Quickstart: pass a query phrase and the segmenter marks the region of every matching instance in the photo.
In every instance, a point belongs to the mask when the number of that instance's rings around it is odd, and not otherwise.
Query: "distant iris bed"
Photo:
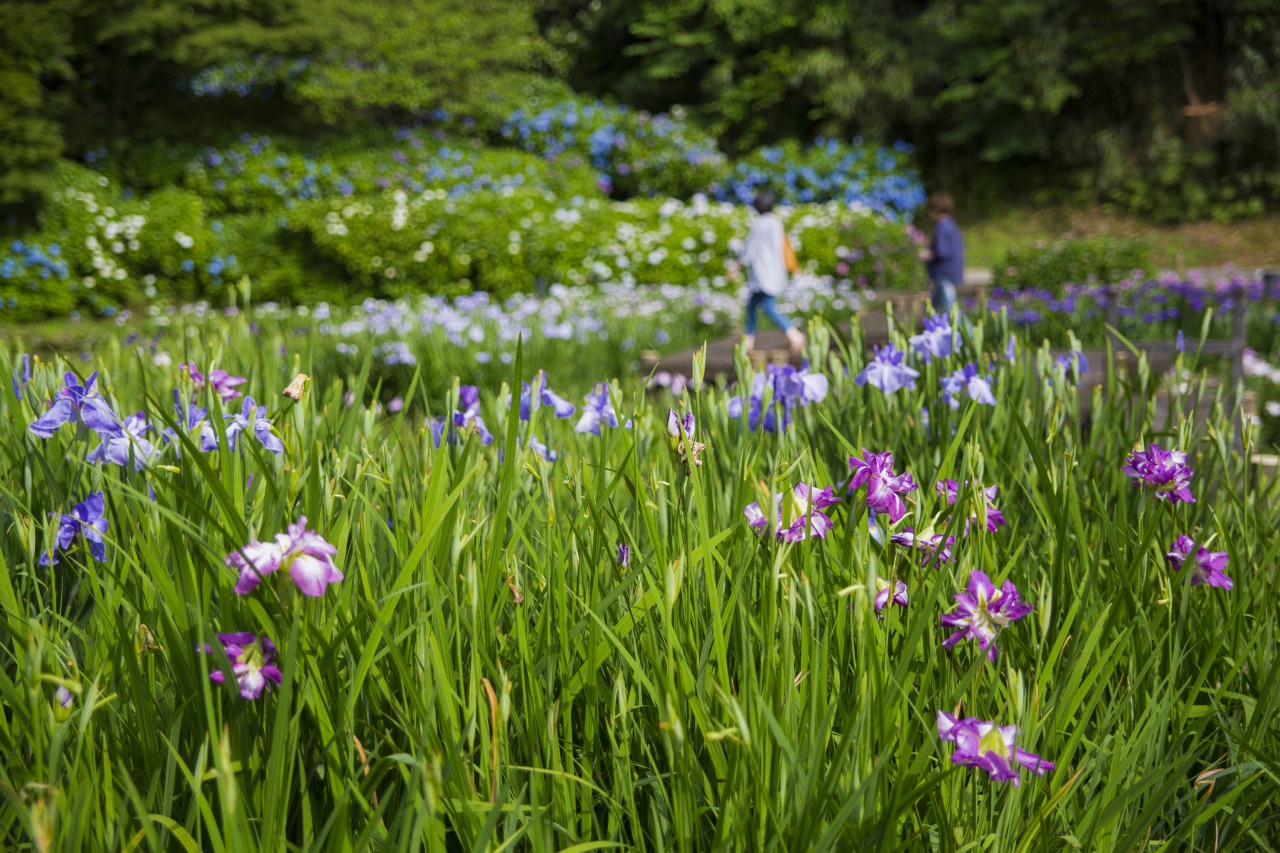
[[[616,315],[556,293],[563,330],[536,328],[518,305],[367,305],[355,313],[326,308],[159,312],[148,337],[106,337],[80,357],[40,360],[5,347],[0,549],[2,832],[6,849],[654,849],[1268,849],[1280,831],[1280,674],[1275,475],[1249,463],[1259,436],[1222,387],[1197,376],[1192,346],[1178,359],[1176,383],[1135,370],[1079,417],[1081,354],[1054,355],[1000,315],[891,331],[892,342],[865,359],[857,329],[847,341],[816,320],[805,368],[739,366],[733,388],[687,376],[678,395],[652,389],[611,360],[612,341],[657,334],[638,304]],[[477,384],[453,379],[485,346],[491,357]],[[672,316],[730,310],[689,296]]]

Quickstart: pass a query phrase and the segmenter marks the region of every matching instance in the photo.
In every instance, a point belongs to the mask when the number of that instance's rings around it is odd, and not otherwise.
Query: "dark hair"
[[[951,195],[946,192],[934,192],[929,196],[928,203],[930,212],[936,215],[949,215],[953,213],[954,209],[954,201]]]
[[[753,207],[761,214],[765,214],[771,212],[777,202],[775,196],[771,191],[763,190],[756,195]]]

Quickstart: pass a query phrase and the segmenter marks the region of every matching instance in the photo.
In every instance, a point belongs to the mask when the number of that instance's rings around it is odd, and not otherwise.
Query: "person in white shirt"
[[[784,251],[785,234],[782,221],[772,212],[775,202],[774,194],[763,190],[755,199],[754,206],[759,214],[753,222],[738,258],[747,269],[748,298],[746,303],[744,340],[748,352],[753,348],[757,326],[757,314],[761,311],[786,334],[793,353],[799,354],[805,346],[805,337],[786,315],[778,310],[776,300],[785,290],[789,282]]]

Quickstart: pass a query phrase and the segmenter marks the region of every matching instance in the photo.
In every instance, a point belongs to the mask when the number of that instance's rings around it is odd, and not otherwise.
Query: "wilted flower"
[[[994,661],[997,656],[996,637],[998,630],[1006,627],[1012,622],[1025,616],[1033,610],[1032,605],[1021,602],[1019,592],[1011,581],[1006,580],[1001,588],[997,589],[985,573],[974,569],[970,574],[966,592],[955,595],[958,606],[956,611],[941,616],[942,624],[960,629],[951,634],[943,643],[944,647],[950,649],[962,639],[969,638],[977,639],[990,660]]]
[[[960,342],[958,333],[951,327],[949,317],[945,315],[936,315],[924,319],[924,332],[910,337],[909,342],[914,350],[928,363],[934,358],[944,358],[951,355],[958,347]]]
[[[960,405],[960,397],[962,393],[967,394],[970,400],[986,405],[995,406],[996,402],[988,379],[980,376],[976,364],[968,364],[941,380],[944,400],[954,409],[958,409]]]
[[[918,486],[910,473],[895,475],[893,471],[893,453],[887,452],[878,454],[872,453],[863,448],[863,458],[849,457],[848,463],[853,475],[849,486],[850,490],[857,489],[865,484],[867,488],[867,502],[870,509],[889,514],[890,522],[896,524],[906,514],[906,505],[901,496],[917,490]]]
[[[787,495],[779,494],[774,496],[774,507],[775,535],[779,541],[798,542],[809,536],[823,540],[833,527],[832,519],[820,510],[839,502],[830,486],[818,492],[804,482],[799,482]],[[758,533],[763,533],[769,526],[770,520],[758,503],[754,502],[744,509],[750,527]],[[784,499],[786,504],[784,513]]]
[[[122,424],[113,421],[108,427],[99,429],[98,433],[102,439],[98,446],[87,454],[86,461],[94,465],[105,461],[121,466],[127,466],[132,457],[135,470],[141,470],[156,453],[157,449],[144,435],[151,429],[144,412],[140,411],[125,418]]]
[[[298,373],[286,388],[282,392],[282,396],[284,396],[300,402],[310,382],[310,377],[302,373]]]
[[[244,430],[251,429],[255,437],[268,451],[278,454],[283,452],[284,446],[281,440],[273,433],[271,422],[266,418],[267,406],[257,407],[252,397],[246,397],[243,403],[241,413],[223,416],[232,422],[225,428],[229,449],[235,450],[238,436]]]
[[[919,372],[904,364],[905,353],[897,351],[891,343],[883,346],[874,347],[875,359],[856,375],[854,380],[857,385],[862,386],[869,384],[887,394],[891,394],[902,388],[915,389],[915,379],[919,377]]]
[[[951,761],[958,766],[976,767],[987,771],[993,781],[1008,781],[1017,787],[1020,780],[1017,764],[1042,776],[1055,768],[1054,764],[1016,746],[1017,727],[1013,726],[996,726],[993,722],[981,720],[975,717],[957,718],[939,710],[937,717],[937,732],[943,741],[955,743],[957,747]]]
[[[282,673],[275,665],[277,649],[270,639],[264,635],[259,637],[251,632],[236,632],[216,635],[232,666],[232,673],[236,680],[240,695],[247,700],[256,700],[269,684],[280,685],[282,681]],[[225,683],[225,672],[218,670],[210,673],[210,680],[219,684]],[[201,651],[211,655],[214,651],[213,644],[206,644]]]
[[[691,473],[693,467],[699,467],[703,464],[700,455],[705,448],[705,443],[693,441],[695,422],[693,412],[687,412],[682,415],[678,414],[674,409],[669,409],[668,428],[671,444],[678,453],[680,460],[685,464],[687,472]]]
[[[226,557],[226,566],[239,570],[240,576],[234,590],[241,595],[249,594],[266,576],[281,570],[287,570],[301,592],[312,597],[322,596],[328,584],[343,580],[344,576],[331,561],[338,550],[317,533],[307,529],[305,515],[294,524],[288,525],[287,534],[279,534],[270,542],[253,541]]]
[[[878,613],[891,604],[895,604],[905,609],[908,605],[908,588],[903,581],[896,579],[891,583],[877,576],[877,594],[875,598],[875,609]]]
[[[1202,546],[1198,548],[1194,540],[1184,534],[1178,537],[1165,555],[1173,571],[1180,571],[1188,560],[1192,560],[1192,568],[1191,585],[1205,584],[1227,590],[1233,589],[1233,581],[1224,573],[1229,558],[1227,552],[1211,552]]]
[[[604,383],[597,383],[594,390],[586,395],[587,403],[579,420],[575,427],[575,432],[602,435],[602,425],[606,425],[612,428],[617,428],[619,424],[618,418],[610,399],[609,387]]]
[[[85,500],[74,505],[72,514],[61,514],[57,536],[57,550],[67,550],[76,537],[82,535],[88,544],[88,549],[93,558],[100,562],[105,562],[105,544],[102,536],[108,530],[108,520],[104,517],[105,503],[103,492],[99,491],[88,495]],[[39,561],[41,565],[52,565],[58,563],[57,551],[43,554]]]
[[[940,534],[917,534],[914,528],[908,527],[890,537],[890,541],[896,545],[921,551],[920,567],[925,567],[951,561],[952,557],[950,546],[954,544],[955,536],[947,536],[944,543],[944,537]]]
[[[96,371],[80,386],[78,376],[69,371],[64,374],[65,386],[48,411],[29,425],[29,430],[37,436],[47,439],[62,425],[76,420],[77,415],[86,426],[94,430],[108,429],[117,424],[118,418],[94,388],[98,375]]]
[[[1181,502],[1194,503],[1195,499],[1188,488],[1193,472],[1187,464],[1187,457],[1185,452],[1166,450],[1153,443],[1147,451],[1135,450],[1126,461],[1122,469],[1135,486],[1149,485],[1154,486],[1156,499],[1173,503]]]

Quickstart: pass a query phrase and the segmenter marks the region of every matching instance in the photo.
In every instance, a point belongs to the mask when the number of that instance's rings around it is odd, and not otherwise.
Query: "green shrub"
[[[1145,241],[1121,237],[1099,235],[1088,237],[1067,239],[1048,246],[1037,244],[1011,247],[993,272],[993,284],[998,287],[1024,289],[1033,288],[1060,294],[1066,283],[1114,283],[1130,277],[1148,275],[1154,271],[1150,246]]]

